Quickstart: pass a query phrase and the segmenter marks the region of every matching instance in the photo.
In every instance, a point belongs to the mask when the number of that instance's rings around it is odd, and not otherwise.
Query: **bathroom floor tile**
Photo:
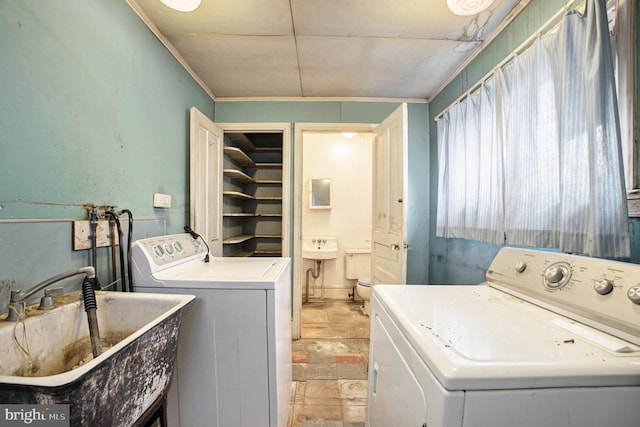
[[[338,375],[335,364],[310,364],[293,364],[293,379],[300,381],[318,379],[336,379]]]
[[[363,364],[354,365],[344,364],[337,364],[336,367],[336,372],[337,378],[342,379],[350,379],[367,380],[368,376],[368,367]]]
[[[364,360],[362,356],[360,355],[337,355],[336,354],[335,359],[336,364],[363,364]]]
[[[291,389],[293,394],[288,427],[364,427],[366,410],[367,376],[369,353],[369,335],[370,319],[361,312],[360,304],[347,302],[313,302],[303,305],[302,318],[302,338],[292,342],[293,380],[296,387]]]
[[[308,351],[306,350],[292,350],[292,363],[307,363],[308,357]]]
[[[339,405],[296,405],[294,408],[292,427],[301,427],[305,421],[338,421],[342,422],[342,407]]]

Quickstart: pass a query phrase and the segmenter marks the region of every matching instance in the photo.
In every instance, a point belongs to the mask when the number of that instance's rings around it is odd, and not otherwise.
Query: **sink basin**
[[[17,323],[6,321],[6,314],[0,317],[0,402],[7,404],[70,404],[70,425],[97,426],[132,425],[167,390],[173,369],[182,308],[195,298],[190,295],[172,295],[96,291],[98,323],[104,352],[94,359],[92,355],[86,315],[80,290],[55,298],[57,307],[47,311],[37,311],[37,304],[27,308],[27,318]]]
[[[302,254],[303,258],[317,260],[325,260],[337,258],[338,250],[336,237],[328,237],[303,237],[302,242]]]

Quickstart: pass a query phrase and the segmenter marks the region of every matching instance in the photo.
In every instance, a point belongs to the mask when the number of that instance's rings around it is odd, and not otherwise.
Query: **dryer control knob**
[[[526,262],[521,260],[515,264],[515,268],[516,272],[521,273],[522,273],[526,270],[527,266]]]
[[[593,287],[596,292],[601,295],[606,295],[610,293],[613,289],[613,283],[609,280],[605,278],[601,278],[597,280],[594,283]]]
[[[552,289],[557,289],[561,288],[568,283],[571,276],[571,271],[569,266],[563,263],[558,263],[550,266],[546,268],[543,275],[545,287]]]
[[[635,285],[628,290],[627,294],[629,298],[632,302],[636,304],[640,304],[640,285]]]

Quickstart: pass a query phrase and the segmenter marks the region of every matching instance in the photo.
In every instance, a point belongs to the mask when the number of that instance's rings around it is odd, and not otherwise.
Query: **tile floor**
[[[289,427],[364,427],[367,390],[367,377],[369,346],[369,318],[360,311],[360,303],[334,301],[303,304],[302,313],[302,338],[292,342],[293,378],[289,419]]]

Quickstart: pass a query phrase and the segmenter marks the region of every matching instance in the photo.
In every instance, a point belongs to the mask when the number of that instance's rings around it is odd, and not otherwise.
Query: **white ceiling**
[[[358,97],[417,99],[430,99],[441,85],[471,53],[509,14],[520,0],[496,0],[489,9],[475,16],[459,17],[450,12],[444,0],[203,0],[199,8],[189,13],[173,11],[158,0],[129,0],[133,7],[137,5],[217,98],[234,97]]]

